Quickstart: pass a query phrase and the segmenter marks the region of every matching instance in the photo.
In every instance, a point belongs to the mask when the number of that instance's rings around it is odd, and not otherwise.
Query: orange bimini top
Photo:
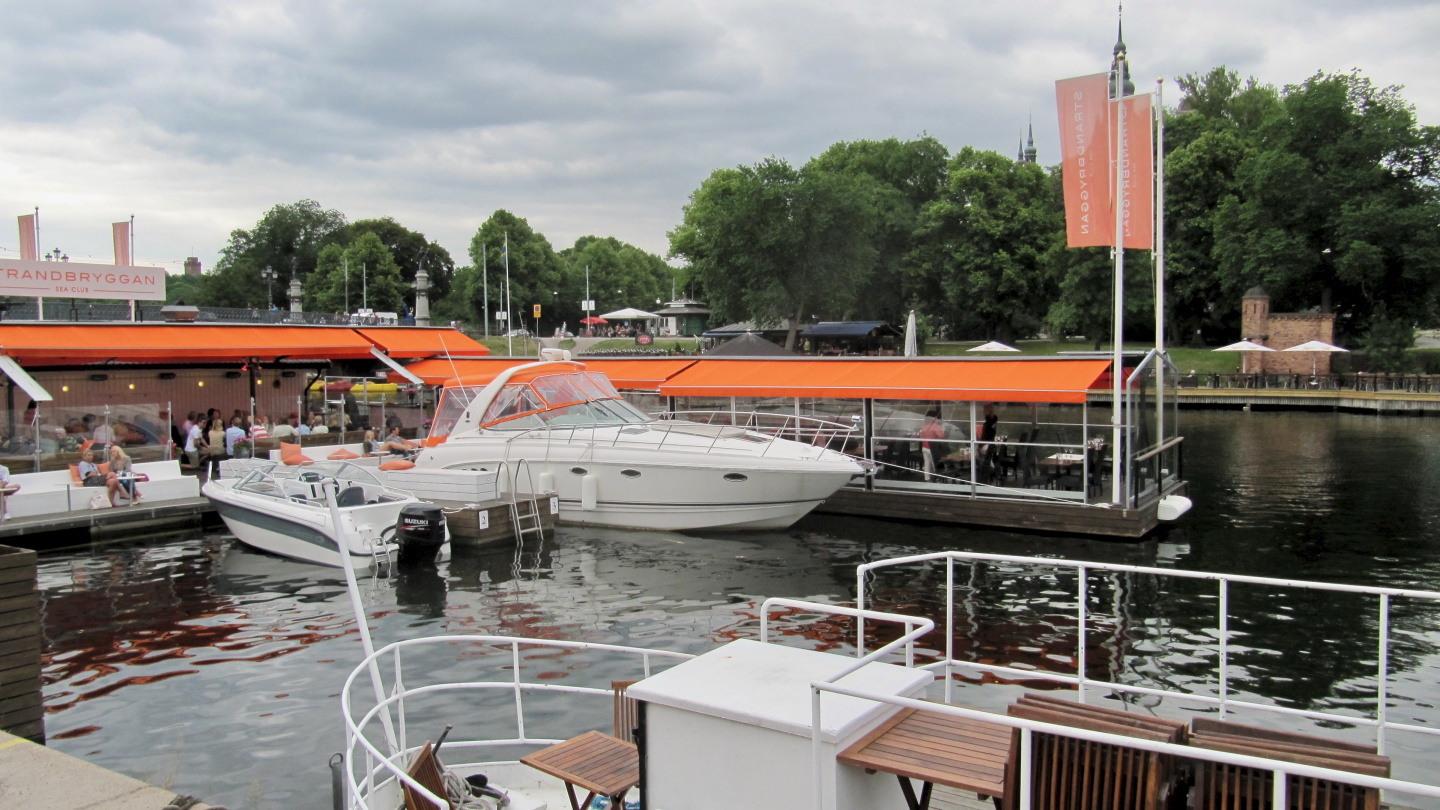
[[[244,362],[248,360],[273,361],[280,358],[329,360],[370,358],[372,343],[349,327],[261,325],[161,324],[58,324],[28,323],[21,325],[0,324],[0,351],[25,365],[76,365],[115,361],[143,364],[168,365],[193,362]]]
[[[666,396],[737,397],[797,397],[846,399],[965,400],[1024,402],[1082,403],[1097,379],[1109,369],[1110,361],[1087,359],[992,360],[988,359],[924,360],[905,359],[855,360],[819,358],[791,360],[790,359],[701,359],[660,385],[659,393]]]

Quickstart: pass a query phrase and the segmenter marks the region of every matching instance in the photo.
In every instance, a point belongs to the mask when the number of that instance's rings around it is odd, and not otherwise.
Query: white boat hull
[[[343,565],[327,510],[292,509],[281,512],[274,507],[273,500],[236,491],[218,482],[207,482],[201,491],[211,502],[232,534],[242,543],[258,550],[305,562],[338,568]],[[393,562],[399,546],[381,539],[384,526],[394,526],[399,517],[399,512],[409,501],[363,506],[364,513],[358,522],[355,514],[342,515],[342,519],[350,521],[348,547],[352,566],[359,572],[371,571],[379,563]],[[450,547],[447,539],[438,556],[440,560],[449,559]],[[380,546],[378,553],[373,548],[374,543]]]
[[[585,443],[532,442],[523,440],[509,445],[508,474],[521,470],[516,491],[546,490],[551,480],[559,498],[559,520],[564,523],[653,530],[759,530],[786,529],[863,471],[847,456],[798,445],[811,454],[812,458],[774,458],[717,452],[701,453],[670,446],[656,449]],[[417,462],[422,466],[441,466],[451,469],[495,469],[504,457],[505,443],[454,441],[427,450]],[[593,505],[586,502],[587,477],[595,493]]]

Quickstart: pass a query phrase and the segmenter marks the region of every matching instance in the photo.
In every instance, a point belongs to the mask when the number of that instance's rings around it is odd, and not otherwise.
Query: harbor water
[[[769,595],[853,604],[857,563],[947,549],[1071,558],[1357,584],[1440,589],[1440,420],[1335,414],[1183,412],[1184,470],[1196,508],[1179,523],[1141,544],[811,516],[788,531],[753,534],[670,534],[562,527],[547,540],[458,552],[436,572],[361,582],[377,644],[440,633],[492,633],[613,643],[700,653],[730,640],[758,635],[758,603]],[[362,652],[340,572],[249,551],[223,531],[148,541],[84,547],[41,556],[48,745],[109,768],[232,808],[329,808],[328,757],[344,746],[338,694]],[[1376,600],[1235,585],[1230,598],[1232,694],[1292,707],[1374,716],[1376,682]],[[1093,616],[1087,675],[1163,688],[1214,691],[1215,584],[1128,575],[1096,576],[1090,582]],[[956,658],[1075,672],[1074,575],[1031,576],[1016,566],[958,567]],[[1389,717],[1402,722],[1440,724],[1440,606],[1397,599],[1391,610]],[[881,609],[944,616],[943,567],[892,569],[877,577],[870,598]],[[841,651],[853,649],[853,626],[792,615],[781,622],[787,643]],[[1388,742],[1397,777],[1430,781],[1437,738],[1394,732]],[[1000,707],[1016,687],[982,682],[972,671],[957,688],[965,702]],[[513,723],[512,716],[458,703],[448,721],[475,737],[486,723]],[[1364,741],[1374,730],[1287,717],[1288,727]],[[557,660],[526,676],[578,680],[592,676]],[[1172,707],[1142,698],[1136,709],[1170,714]]]

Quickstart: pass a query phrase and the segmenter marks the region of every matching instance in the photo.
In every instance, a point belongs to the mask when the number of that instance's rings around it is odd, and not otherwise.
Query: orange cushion
[[[301,451],[301,445],[293,443],[281,442],[279,447],[282,459],[298,455],[304,455]]]
[[[73,481],[80,484],[81,480],[78,471],[78,464],[73,464],[68,466]]]
[[[402,459],[387,461],[380,464],[378,468],[381,470],[405,470],[414,468],[415,464],[411,461]]]
[[[304,466],[313,464],[314,460],[302,455],[294,455],[282,457],[282,463],[287,466]]]
[[[342,448],[328,455],[329,460],[348,460],[357,458],[360,456],[346,449]]]

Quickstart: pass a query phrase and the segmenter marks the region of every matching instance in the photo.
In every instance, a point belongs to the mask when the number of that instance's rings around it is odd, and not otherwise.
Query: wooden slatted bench
[[[1177,783],[1178,771],[1173,757],[1107,744],[1100,744],[1054,734],[1035,733],[1032,738],[1031,800],[1033,810],[1158,810],[1166,804]],[[1183,722],[1043,696],[1026,695],[1006,709],[1008,714],[1020,718],[1163,743],[1184,744],[1189,733]],[[1019,795],[1019,731],[1015,729],[1010,772],[1010,795]]]
[[[998,808],[1002,807],[1006,792],[1005,768],[1011,752],[1011,730],[1003,725],[913,709],[904,709],[836,756],[839,762],[870,771],[895,774],[910,810],[926,810],[935,784],[974,792],[982,798],[992,798]],[[924,785],[918,798],[911,783],[912,779],[921,781]]]
[[[1283,732],[1197,717],[1193,722],[1189,745],[1206,749],[1254,756],[1381,777],[1390,776],[1390,761],[1370,747],[1290,732]],[[1196,760],[1192,806],[1200,810],[1240,807],[1271,808],[1273,801],[1273,772]],[[1377,810],[1380,800],[1379,791],[1338,782],[1289,775],[1287,789],[1289,810]]]

